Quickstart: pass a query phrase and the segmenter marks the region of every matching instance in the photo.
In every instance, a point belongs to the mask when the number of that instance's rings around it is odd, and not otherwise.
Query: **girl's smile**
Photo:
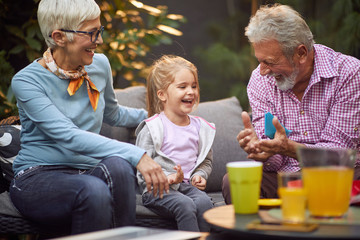
[[[181,69],[175,76],[174,80],[165,91],[159,90],[158,95],[159,99],[163,102],[164,112],[169,119],[174,122],[179,122],[182,124],[188,123],[188,118],[187,114],[191,113],[193,111],[193,107],[197,104],[197,100],[199,95],[199,91],[198,84],[193,74],[187,69]]]

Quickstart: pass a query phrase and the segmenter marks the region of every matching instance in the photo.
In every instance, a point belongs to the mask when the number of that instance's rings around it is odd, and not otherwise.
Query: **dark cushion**
[[[0,201],[1,205],[0,210],[0,214],[3,214],[16,217],[21,217],[21,215],[15,207],[12,202],[10,198],[9,192],[6,191],[0,194]]]
[[[0,125],[0,165],[2,172],[3,176],[6,180],[10,182],[12,179],[14,175],[12,168],[12,164],[20,149],[20,125]]]

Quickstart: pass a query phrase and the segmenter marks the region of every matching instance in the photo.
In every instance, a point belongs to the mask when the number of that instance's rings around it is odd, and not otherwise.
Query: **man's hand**
[[[282,155],[291,157],[296,159],[296,148],[303,145],[291,140],[287,138],[286,134],[285,129],[280,123],[275,116],[272,121],[275,127],[276,131],[274,139],[270,140],[259,140],[251,123],[250,118],[247,112],[242,112],[242,118],[244,125],[244,130],[240,131],[237,137],[240,147],[242,147],[247,154],[248,152],[248,158],[253,160],[265,162],[270,157],[276,154],[280,154]]]
[[[302,145],[287,138],[286,134],[285,129],[279,122],[277,117],[274,117],[272,121],[273,125],[275,126],[276,132],[273,140],[262,140],[258,142],[255,144],[256,148],[260,150],[261,153],[265,153],[264,156],[267,155],[269,157],[276,154],[280,154],[282,155],[291,157],[296,159],[297,158],[296,153],[296,148],[301,145]],[[262,157],[260,153],[257,157],[256,154],[254,157],[258,158]]]
[[[244,126],[244,130],[240,131],[241,132],[237,135],[237,139],[241,148],[243,148],[245,152],[249,154],[254,153],[258,153],[259,149],[256,148],[256,144],[259,140],[252,125],[249,114],[245,111],[241,114]]]
[[[207,182],[204,178],[198,175],[195,175],[191,180],[191,184],[196,187],[200,190],[205,190],[206,186],[206,182]]]
[[[140,172],[143,176],[145,180],[148,192],[152,191],[151,190],[151,185],[153,188],[153,195],[156,196],[159,191],[159,197],[162,198],[163,196],[164,190],[167,194],[169,191],[169,185],[166,177],[161,168],[161,166],[152,159],[146,154],[143,155],[143,156],[136,167]]]
[[[184,175],[182,169],[180,165],[177,165],[173,168],[178,172],[168,175],[167,177],[169,185],[170,184],[174,184],[181,183],[183,181],[184,177]]]

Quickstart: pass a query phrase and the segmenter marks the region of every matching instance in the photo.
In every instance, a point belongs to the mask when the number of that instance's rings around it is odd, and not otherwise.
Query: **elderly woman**
[[[136,127],[147,115],[147,111],[122,107],[117,102],[113,91],[111,69],[107,58],[101,54],[95,54],[96,47],[103,42],[102,37],[103,27],[100,22],[100,9],[94,0],[41,0],[38,10],[38,20],[42,33],[49,48],[45,52],[42,58],[36,60],[15,75],[12,81],[12,87],[17,100],[22,127],[21,138],[21,149],[14,163],[15,178],[11,184],[10,195],[13,202],[22,215],[38,223],[62,227],[69,227],[74,234],[134,224],[135,220],[135,189],[136,179],[134,173],[136,168],[145,176],[148,190],[152,190],[155,196],[169,190],[166,178],[159,165],[146,155],[145,151],[133,145],[106,138],[98,134],[103,122],[116,126]]]

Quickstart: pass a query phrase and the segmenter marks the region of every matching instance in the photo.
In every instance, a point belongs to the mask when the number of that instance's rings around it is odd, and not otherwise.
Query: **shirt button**
[[[301,110],[300,113],[302,115],[306,114],[305,113],[304,110]]]
[[[356,127],[355,126],[353,130],[355,131],[358,131],[358,128]]]
[[[306,131],[302,134],[305,136],[309,135],[308,134]]]

